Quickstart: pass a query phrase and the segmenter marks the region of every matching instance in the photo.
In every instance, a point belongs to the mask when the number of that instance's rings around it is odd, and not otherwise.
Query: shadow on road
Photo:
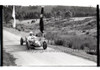
[[[41,47],[34,47],[28,50],[25,44],[24,45],[20,46],[22,45],[6,45],[4,46],[8,46],[4,48],[7,49],[8,52],[19,52],[22,51],[20,52],[28,51],[32,51],[33,50],[34,51],[45,50]]]

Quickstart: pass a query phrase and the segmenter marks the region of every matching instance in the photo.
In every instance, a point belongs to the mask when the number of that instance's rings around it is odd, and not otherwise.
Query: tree
[[[51,13],[44,13],[44,15],[46,18],[50,18],[51,17]]]
[[[9,21],[10,20],[12,19],[12,6],[7,6],[9,7],[4,6],[3,9],[3,22],[5,22],[7,24]]]
[[[72,17],[72,12],[68,11],[66,11],[65,14],[65,18],[70,19],[68,18]]]

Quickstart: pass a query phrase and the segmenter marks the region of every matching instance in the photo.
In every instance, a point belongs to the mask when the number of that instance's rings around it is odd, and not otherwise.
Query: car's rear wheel
[[[20,40],[20,45],[23,45],[23,41],[24,42],[22,37]]]
[[[43,42],[43,48],[44,50],[47,49],[47,43],[45,42]]]

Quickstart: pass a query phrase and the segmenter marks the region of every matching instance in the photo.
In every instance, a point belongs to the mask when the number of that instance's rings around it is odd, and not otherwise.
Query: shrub
[[[60,39],[58,39],[54,41],[56,45],[63,45],[64,41]]]
[[[71,47],[73,46],[71,42],[68,42],[66,43],[69,48],[73,48]]]
[[[24,24],[17,24],[16,27],[17,30],[20,31],[25,31],[26,27],[25,28]]]
[[[3,26],[10,28],[12,27],[12,24],[11,23],[5,24],[4,22]]]

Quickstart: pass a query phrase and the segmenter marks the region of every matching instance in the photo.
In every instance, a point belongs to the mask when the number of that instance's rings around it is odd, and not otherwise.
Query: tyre
[[[29,49],[30,45],[28,44],[30,43],[26,42],[26,46],[29,51],[30,47]]]
[[[23,41],[24,42],[22,37],[20,40],[20,45],[23,45]]]
[[[44,50],[47,49],[47,43],[45,42],[43,42],[43,48]]]

